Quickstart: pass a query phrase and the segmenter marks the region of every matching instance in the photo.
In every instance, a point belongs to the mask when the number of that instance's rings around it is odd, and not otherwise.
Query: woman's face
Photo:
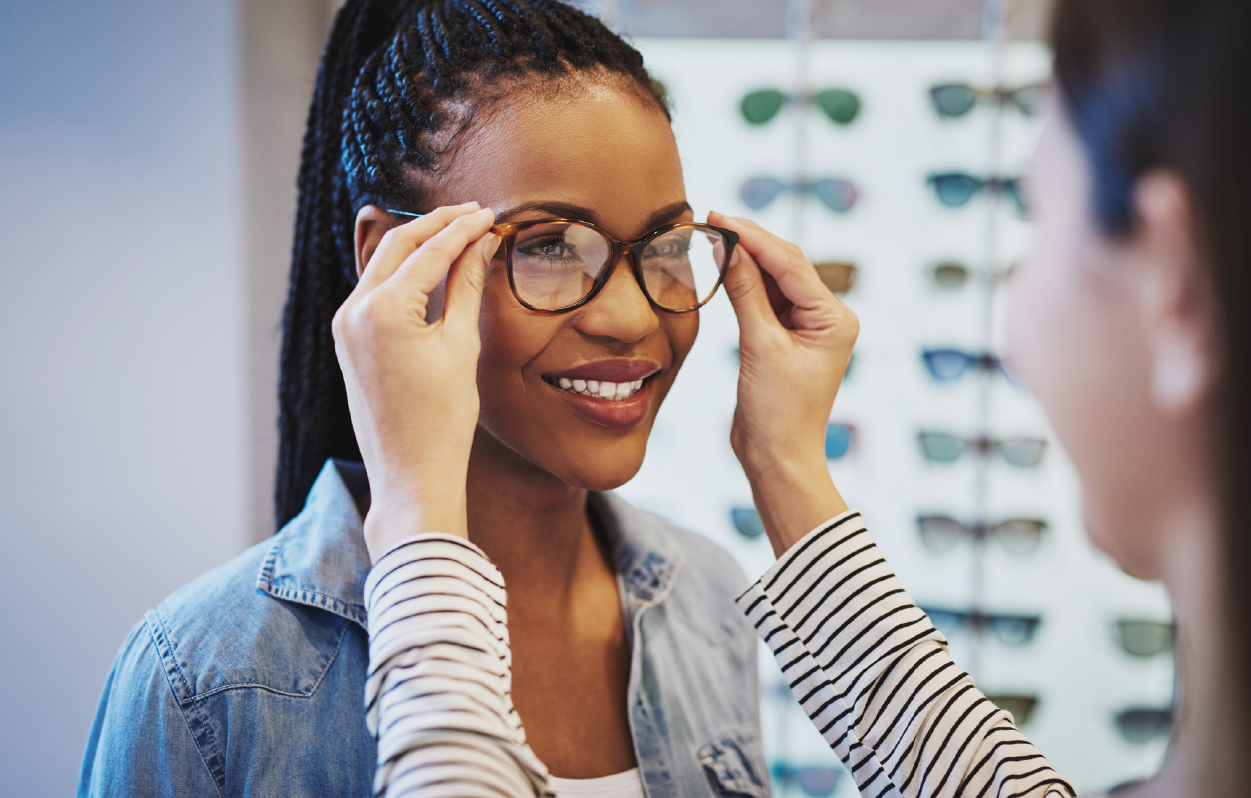
[[[1036,226],[1033,250],[1010,279],[1007,315],[1008,362],[1036,394],[1079,475],[1083,491],[1083,514],[1089,538],[1134,576],[1158,578],[1162,552],[1160,525],[1171,491],[1181,480],[1176,473],[1184,449],[1173,426],[1153,402],[1151,332],[1141,309],[1153,270],[1153,254],[1137,231],[1124,239],[1109,239],[1096,228],[1091,211],[1091,172],[1082,146],[1066,117],[1059,110],[1047,125],[1034,160],[1028,186]]]
[[[594,300],[570,313],[544,314],[525,309],[510,292],[502,249],[487,271],[480,323],[482,347],[477,376],[482,407],[474,454],[505,459],[510,467],[537,468],[581,489],[607,490],[623,484],[639,470],[657,411],[696,337],[699,313],[669,314],[652,308],[624,258]],[[524,92],[473,121],[466,138],[431,194],[435,206],[474,200],[497,211],[497,223],[562,218],[591,222],[621,241],[635,240],[664,224],[691,220],[675,140],[664,114],[619,85],[592,82],[575,86],[553,98]],[[622,386],[611,400],[560,388],[562,378],[579,387],[589,382]]]

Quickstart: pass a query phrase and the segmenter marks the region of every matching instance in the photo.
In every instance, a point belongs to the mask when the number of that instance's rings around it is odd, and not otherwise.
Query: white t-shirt
[[[558,798],[644,798],[644,792],[639,769],[637,767],[628,771],[603,777],[587,779],[566,779],[553,776],[548,777],[550,785]]]

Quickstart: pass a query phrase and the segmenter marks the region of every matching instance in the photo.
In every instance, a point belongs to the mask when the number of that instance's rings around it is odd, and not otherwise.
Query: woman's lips
[[[652,393],[650,378],[643,380],[640,388],[631,392],[629,396],[620,400],[606,398],[600,395],[591,395],[560,388],[560,380],[547,379],[548,384],[556,391],[570,408],[584,419],[599,426],[614,429],[621,429],[633,426],[643,420],[649,412]],[[590,387],[604,387],[587,385],[582,389],[588,392]]]

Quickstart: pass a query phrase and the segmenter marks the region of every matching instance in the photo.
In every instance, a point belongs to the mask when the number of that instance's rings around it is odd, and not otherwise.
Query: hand
[[[741,364],[736,408],[731,433],[731,445],[751,483],[756,504],[777,555],[822,522],[848,509],[829,477],[824,451],[824,436],[831,409],[846,370],[859,329],[858,318],[829,291],[798,247],[782,240],[749,221],[713,213],[708,222],[736,231],[741,236],[724,284],[739,321]]]
[[[337,357],[344,376],[353,426],[370,479],[371,503],[365,522],[365,539],[374,560],[401,539],[419,532],[436,531],[467,536],[466,482],[469,454],[480,408],[475,375],[480,346],[478,323],[486,267],[499,245],[499,237],[489,233],[495,213],[471,203],[439,210],[386,232],[369,260],[355,289],[336,313],[332,325]],[[442,316],[430,320],[431,295],[447,277]]]

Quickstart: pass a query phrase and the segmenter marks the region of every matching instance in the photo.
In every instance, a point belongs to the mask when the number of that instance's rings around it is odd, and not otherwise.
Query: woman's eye
[[[526,243],[518,248],[519,252],[526,256],[539,259],[558,260],[573,258],[576,254],[575,249],[564,238],[558,239],[540,239]]]
[[[690,249],[690,241],[685,238],[672,238],[654,242],[650,245],[645,253],[647,257],[668,258],[676,258],[686,256]]]

